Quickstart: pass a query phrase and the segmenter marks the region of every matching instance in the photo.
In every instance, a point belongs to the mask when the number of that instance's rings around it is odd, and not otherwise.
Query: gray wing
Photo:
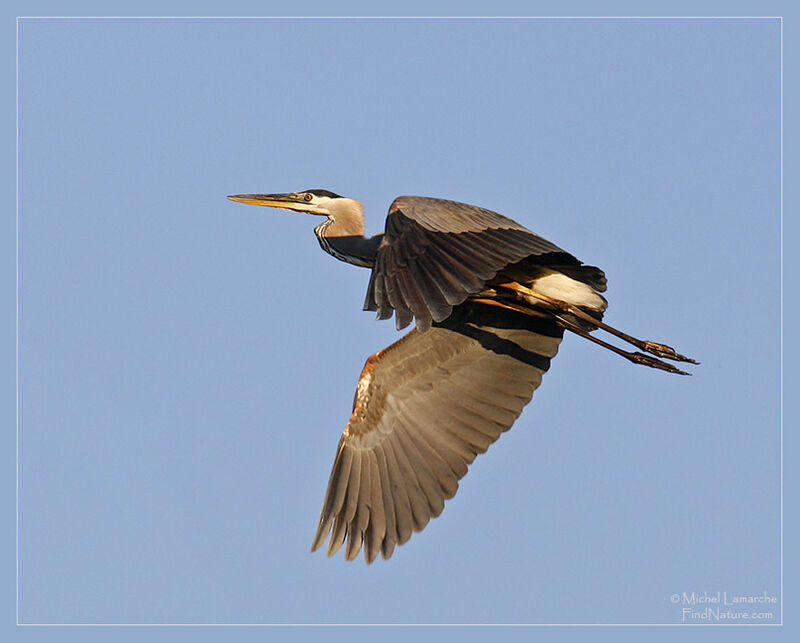
[[[486,283],[505,267],[530,257],[546,255],[556,263],[581,265],[577,259],[557,246],[510,219],[492,211],[457,202],[431,198],[402,196],[393,201],[387,218],[384,235],[378,250],[366,297],[365,310],[377,310],[379,319],[389,318],[394,310],[398,329],[406,327],[416,316],[418,329],[425,332],[432,322],[446,320],[455,306],[465,301],[469,295],[480,292]]]
[[[539,320],[515,312],[468,302],[456,309],[451,317],[422,334],[415,330],[368,359],[359,380],[352,414],[338,447],[312,549],[317,550],[329,536],[328,555],[332,555],[347,541],[344,554],[349,561],[356,557],[362,546],[368,564],[380,553],[389,559],[396,545],[404,543],[443,510],[445,500],[453,497],[470,463],[512,425],[540,383],[559,347],[563,331],[549,320]]]

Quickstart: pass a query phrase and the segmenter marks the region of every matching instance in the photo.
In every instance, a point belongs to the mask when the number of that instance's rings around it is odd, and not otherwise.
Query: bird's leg
[[[547,319],[552,319],[553,315],[534,310],[508,301],[491,298],[479,297],[470,297],[470,301],[498,307],[522,313],[531,316]]]
[[[552,319],[554,318],[559,325],[568,330],[604,347],[634,363],[643,365],[677,374],[686,375],[692,375],[683,371],[670,364],[645,354],[628,352],[593,336],[587,331],[560,315],[543,313],[511,302],[498,300],[493,298],[471,297],[470,301],[507,309],[525,314],[529,316]]]
[[[570,321],[558,315],[554,316],[560,325],[566,329],[606,348],[632,362],[633,363],[647,366],[676,374],[685,375],[692,375],[689,373],[681,370],[671,364],[662,361],[654,357],[637,352],[631,352],[625,351],[590,334],[589,332]]]
[[[640,340],[606,324],[585,312],[578,307],[567,302],[544,295],[515,282],[507,282],[498,285],[515,291],[556,307],[563,312],[574,316],[612,334],[644,351],[663,358],[696,364],[699,362],[678,353],[672,348],[666,345],[646,340]],[[592,336],[586,335],[594,340]],[[629,353],[635,355],[637,353]]]

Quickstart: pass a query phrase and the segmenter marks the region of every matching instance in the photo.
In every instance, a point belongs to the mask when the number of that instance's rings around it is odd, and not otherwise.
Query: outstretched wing
[[[455,309],[453,315],[424,334],[414,330],[367,360],[358,383],[352,415],[340,440],[312,549],[319,549],[332,529],[327,555],[333,555],[347,539],[345,554],[348,561],[356,557],[363,544],[366,561],[371,563],[379,552],[388,559],[397,544],[403,544],[443,510],[445,500],[453,496],[470,463],[504,432],[509,429],[529,400],[556,353],[564,331],[549,320],[541,320],[508,310],[468,302]]]
[[[555,263],[581,265],[577,259],[557,246],[512,220],[497,213],[471,205],[440,199],[404,196],[394,200],[387,217],[384,235],[379,247],[364,306],[365,310],[377,310],[379,319],[388,319],[395,311],[397,328],[404,328],[416,316],[418,328],[424,332],[431,326],[432,321],[440,322],[449,316],[454,306],[461,304],[471,294],[479,292],[489,280],[505,267],[533,256],[546,256]]]

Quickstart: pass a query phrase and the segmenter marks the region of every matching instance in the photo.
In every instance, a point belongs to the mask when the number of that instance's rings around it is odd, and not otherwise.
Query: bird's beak
[[[286,209],[308,213],[316,213],[314,206],[302,200],[302,196],[293,193],[287,194],[252,194],[230,195],[227,198],[232,201],[249,204]]]

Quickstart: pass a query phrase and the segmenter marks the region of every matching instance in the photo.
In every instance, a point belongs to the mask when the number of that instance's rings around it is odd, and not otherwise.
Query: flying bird
[[[443,511],[445,500],[453,497],[470,463],[513,424],[538,387],[567,330],[601,346],[634,363],[682,375],[688,374],[665,360],[698,364],[664,344],[638,339],[604,323],[606,280],[603,270],[582,263],[576,257],[509,218],[487,209],[449,200],[410,196],[399,197],[391,204],[383,233],[366,238],[362,203],[326,190],[315,189],[283,194],[245,194],[228,196],[233,201],[296,211],[326,217],[314,230],[321,247],[339,260],[371,270],[364,309],[377,312],[378,319],[395,318],[398,331],[415,321],[416,327],[392,345],[369,356],[358,380],[352,413],[340,439],[312,548],[315,552],[328,538],[328,557],[345,545],[345,558],[352,561],[362,548],[368,564],[380,553],[384,560]],[[591,334],[600,329],[639,349],[629,352]]]

